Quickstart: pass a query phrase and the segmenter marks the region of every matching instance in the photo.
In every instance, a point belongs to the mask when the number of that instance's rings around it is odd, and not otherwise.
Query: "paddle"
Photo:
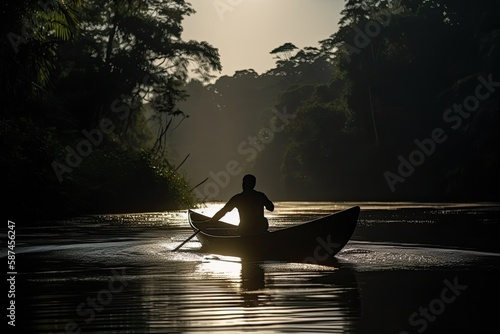
[[[174,249],[173,250],[174,252],[181,248],[181,247],[195,236],[202,230],[200,229],[199,229],[187,239]],[[206,222],[209,220],[204,220],[206,221],[202,221],[202,222]]]
[[[173,250],[174,252],[181,248],[181,247],[195,236],[202,230],[200,229],[198,230],[187,239],[184,241],[178,246],[174,249]]]

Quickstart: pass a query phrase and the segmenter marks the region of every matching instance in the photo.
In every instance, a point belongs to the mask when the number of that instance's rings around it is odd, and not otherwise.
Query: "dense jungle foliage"
[[[1,85],[4,98],[0,123],[2,142],[2,164],[7,172],[7,206],[12,213],[38,218],[93,213],[154,211],[190,207],[201,199],[192,191],[195,185],[204,199],[227,199],[231,186],[212,194],[202,189],[230,161],[236,161],[242,172],[255,173],[274,199],[400,201],[498,201],[500,182],[500,93],[500,2],[492,0],[346,0],[340,23],[332,22],[332,35],[315,46],[298,49],[291,41],[269,51],[276,59],[275,67],[262,74],[246,68],[214,81],[213,75],[222,69],[217,49],[207,42],[182,40],[182,20],[196,12],[186,0],[56,0],[36,1],[18,0],[2,2]]]

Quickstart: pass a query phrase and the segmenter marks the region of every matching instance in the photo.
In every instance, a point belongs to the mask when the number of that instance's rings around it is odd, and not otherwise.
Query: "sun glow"
[[[230,257],[226,257],[222,258],[218,256],[212,256],[207,258],[198,266],[197,271],[202,275],[207,275],[219,277],[225,277],[230,279],[238,283],[240,282],[241,275],[242,265],[239,258]]]
[[[201,209],[196,210],[198,213],[211,217],[219,210],[223,207],[224,204],[218,203],[210,203],[205,207]],[[236,225],[240,224],[239,223],[239,214],[237,209],[236,208],[231,211],[227,213],[226,214],[222,219],[221,217],[221,221]]]

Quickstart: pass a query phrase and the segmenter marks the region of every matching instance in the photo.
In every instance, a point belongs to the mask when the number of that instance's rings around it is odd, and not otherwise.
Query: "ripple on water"
[[[199,253],[199,241],[194,238],[178,252],[171,251],[192,234],[187,225],[186,212],[171,212],[89,217],[66,222],[60,226],[37,229],[35,234],[20,228],[19,265],[18,285],[19,327],[26,326],[27,332],[46,333],[64,332],[66,324],[75,323],[82,332],[97,333],[226,333],[249,332],[276,333],[290,332],[307,333],[357,333],[360,323],[367,322],[371,325],[390,326],[391,330],[374,331],[397,333],[408,327],[408,315],[438,296],[444,278],[454,279],[448,272],[468,272],[458,279],[471,287],[464,296],[474,308],[468,308],[460,301],[453,310],[463,308],[462,316],[455,317],[451,308],[446,310],[454,324],[476,312],[483,320],[487,307],[475,311],[482,303],[481,296],[498,297],[485,281],[495,286],[500,271],[499,255],[411,244],[352,241],[337,255],[338,265],[332,267],[278,262],[247,263],[235,258]],[[270,221],[278,227],[330,212],[334,206],[330,203],[313,203],[309,205],[286,202],[270,216]],[[102,301],[101,307],[90,320],[89,300]],[[336,208],[341,209],[350,203],[339,203]],[[435,285],[435,290],[427,289],[426,283]],[[378,226],[375,218],[370,218],[371,225]],[[484,288],[476,299],[474,292]],[[390,216],[375,212],[390,220]]]

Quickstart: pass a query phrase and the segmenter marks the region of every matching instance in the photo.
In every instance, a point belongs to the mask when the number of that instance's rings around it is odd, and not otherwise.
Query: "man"
[[[219,210],[208,222],[214,222],[219,220],[228,212],[236,208],[238,209],[240,220],[238,230],[240,234],[253,234],[266,232],[268,228],[268,221],[264,216],[264,207],[270,211],[274,211],[274,205],[264,193],[254,190],[256,183],[256,176],[248,174],[243,177],[242,185],[243,191],[240,193],[233,196],[222,209]]]

